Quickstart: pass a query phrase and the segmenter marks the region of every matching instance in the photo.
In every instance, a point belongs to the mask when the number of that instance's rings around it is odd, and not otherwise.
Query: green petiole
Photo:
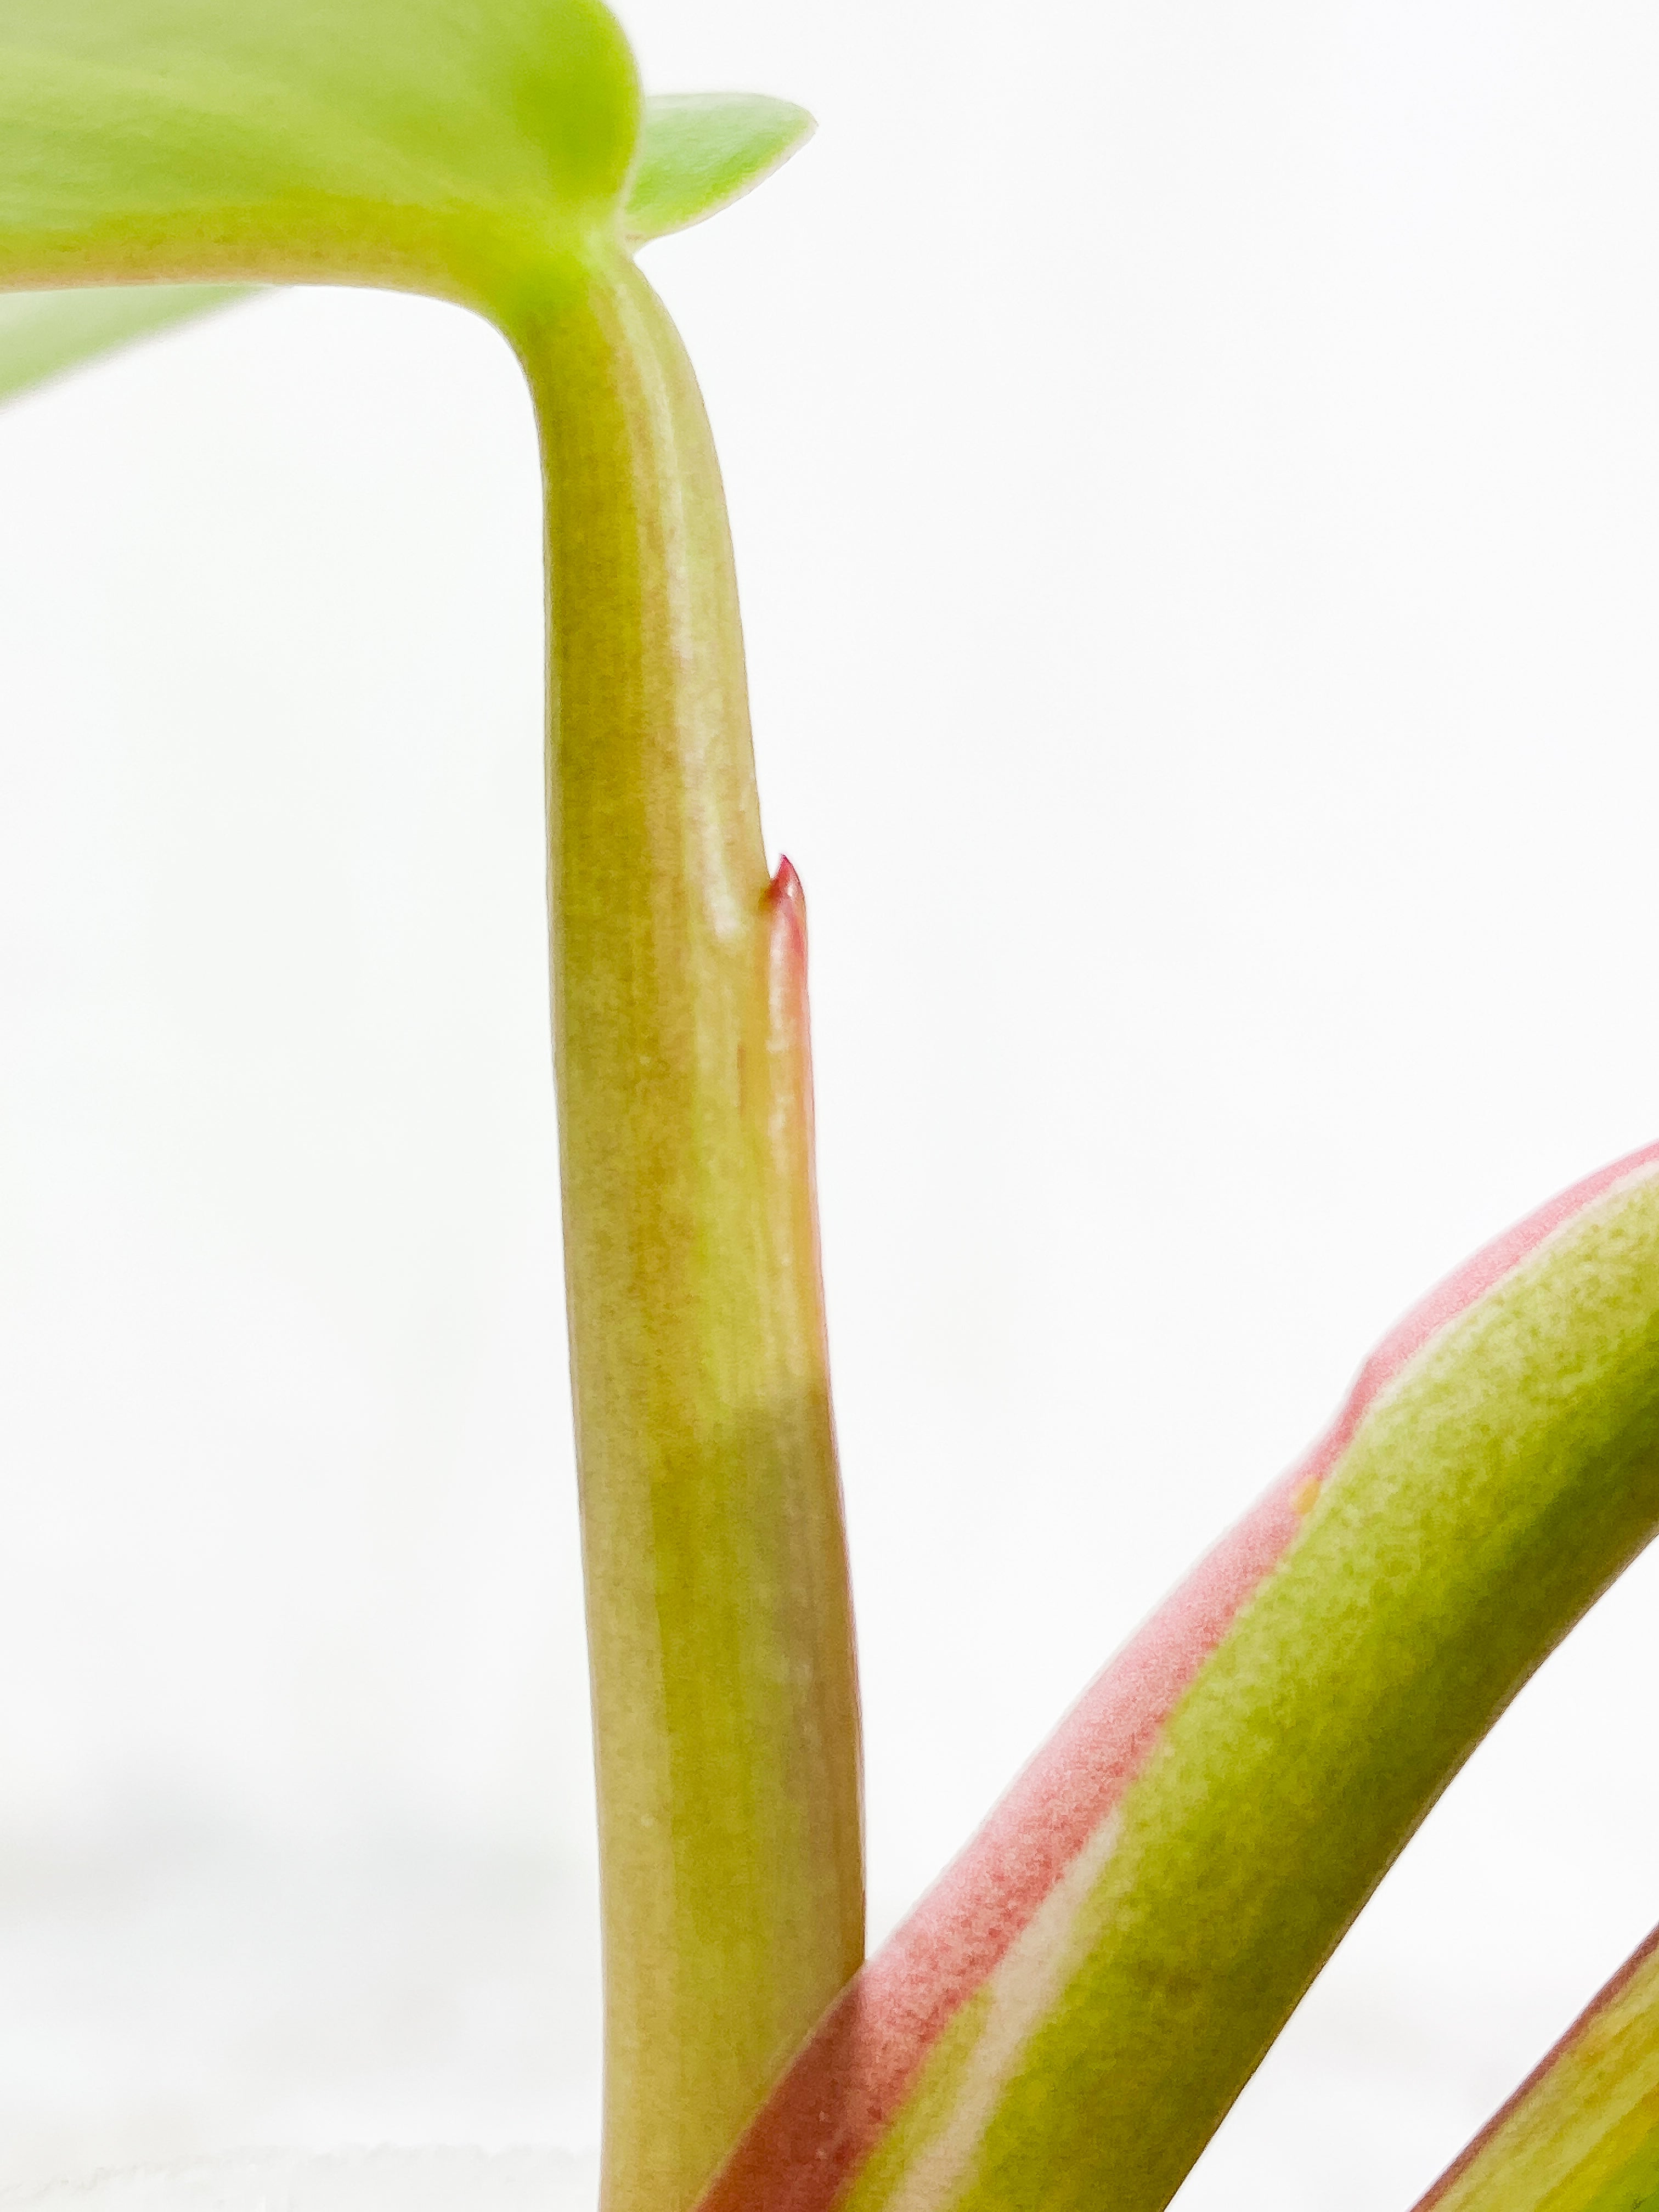
[[[691,2202],[783,2064],[863,1956],[857,1699],[812,1199],[803,916],[793,875],[768,876],[755,790],[740,629],[719,472],[697,390],[676,334],[647,283],[623,255],[577,277],[538,322],[516,332],[543,422],[550,592],[550,843],[554,994],[571,1335],[599,1766],[606,1980],[605,2205],[634,2212]]]

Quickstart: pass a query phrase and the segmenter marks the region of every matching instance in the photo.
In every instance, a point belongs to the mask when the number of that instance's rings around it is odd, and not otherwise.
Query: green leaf
[[[0,295],[0,399],[9,398],[46,380],[132,340],[248,296],[245,287],[213,285],[104,287],[55,292]]]
[[[0,289],[152,280],[359,282],[428,291],[509,318],[526,288],[544,291],[550,275],[612,234],[637,139],[640,102],[633,60],[617,25],[597,0],[495,0],[487,7],[438,0],[356,0],[348,8],[314,0],[11,0],[0,27]]]
[[[647,101],[639,152],[624,210],[623,226],[630,239],[641,242],[684,228],[717,212],[757,185],[805,143],[816,127],[811,116],[793,103],[765,95],[740,94],[702,94],[653,97]]]
[[[1417,2212],[1629,2212],[1659,2203],[1659,1930],[1656,1930],[1610,1981],[1500,2112],[1422,2200]]]

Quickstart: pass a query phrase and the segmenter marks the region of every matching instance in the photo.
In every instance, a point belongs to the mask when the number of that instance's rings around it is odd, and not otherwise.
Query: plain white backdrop
[[[1569,1180],[1659,1133],[1659,20],[1645,7],[1469,0],[1109,0],[1107,6],[635,0],[624,12],[652,89],[752,86],[810,105],[819,137],[751,201],[646,257],[698,364],[729,478],[769,839],[801,869],[811,912],[824,1246],[866,1686],[872,1881],[878,1931],[915,1898],[1096,1668],[1199,1552],[1311,1437],[1388,1322],[1468,1250]],[[591,1814],[544,991],[538,495],[529,405],[507,349],[482,324],[422,301],[323,291],[276,297],[112,359],[0,414],[0,2180],[250,2142],[591,2142],[597,2109]],[[1438,1808],[1200,2166],[1181,2207],[1401,2212],[1659,1913],[1656,1572],[1640,1564],[1529,1690]]]

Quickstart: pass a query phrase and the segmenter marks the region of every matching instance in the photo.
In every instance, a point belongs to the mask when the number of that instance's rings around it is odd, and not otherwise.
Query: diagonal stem
[[[1523,2083],[1421,2200],[1415,2212],[1632,2212],[1659,2201],[1659,1929],[1654,1930],[1616,1972]]]
[[[812,1181],[803,921],[793,871],[769,880],[760,835],[735,585],[718,469],[699,393],[672,325],[630,261],[606,251],[567,277],[514,335],[536,397],[544,445],[550,601],[550,842],[552,971],[568,1293],[599,1781],[606,2000],[605,2212],[673,2212],[692,2201],[789,2056],[861,1960],[863,1905],[857,1701],[840,1496],[831,1426]]]

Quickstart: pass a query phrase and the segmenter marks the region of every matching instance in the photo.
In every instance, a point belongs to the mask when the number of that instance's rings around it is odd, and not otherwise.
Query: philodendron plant
[[[811,126],[784,102],[738,94],[643,100],[622,33],[594,0],[9,0],[0,18],[0,391],[257,283],[356,283],[427,292],[492,319],[523,364],[540,423],[547,540],[549,884],[565,1232],[599,1776],[605,1977],[605,2205],[610,2212],[1157,2212],[1168,2200],[1345,1929],[1455,1770],[1541,1659],[1659,1526],[1659,1147],[1602,1170],[1495,1243],[1413,1313],[1372,1358],[1335,1425],[1106,1668],[956,1863],[883,1950],[864,1964],[858,1701],[816,1240],[803,897],[792,870],[768,871],[755,792],[736,595],[718,470],[691,369],[633,251],[715,210],[791,152]],[[1644,1948],[1431,2195],[1462,2212],[1588,2212],[1659,2202],[1659,1956]]]

